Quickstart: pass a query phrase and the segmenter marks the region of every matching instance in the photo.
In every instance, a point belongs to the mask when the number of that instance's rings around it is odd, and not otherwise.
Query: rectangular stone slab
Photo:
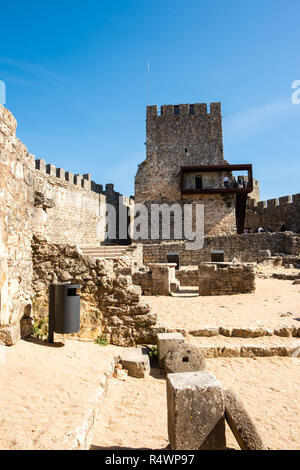
[[[168,432],[170,444],[172,450],[199,450],[203,445],[205,449],[217,449],[225,447],[225,428],[222,422],[225,409],[222,385],[216,377],[209,372],[203,371],[195,372],[175,373],[167,375],[167,396],[168,418]],[[216,428],[216,434],[213,439],[211,433]]]
[[[119,361],[122,365],[128,372],[128,375],[138,378],[144,378],[149,375],[150,371],[150,362],[148,354],[146,348],[134,348],[126,350],[124,353],[123,352]]]
[[[260,436],[259,435],[255,425],[240,400],[232,390],[224,390],[225,404],[225,416],[230,428],[242,450],[261,450],[265,449],[264,445]]]

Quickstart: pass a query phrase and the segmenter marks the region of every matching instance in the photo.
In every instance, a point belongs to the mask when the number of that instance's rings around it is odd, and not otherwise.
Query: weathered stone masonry
[[[265,201],[256,201],[250,198],[248,205],[246,215],[246,227],[254,228],[255,229],[261,226],[265,228],[270,227],[275,231],[279,230],[284,223],[287,229],[294,232],[300,233],[300,194],[295,194],[291,196],[284,196],[277,199],[272,199]]]
[[[48,291],[50,283],[68,282],[81,284],[81,321],[80,336],[95,338],[100,335],[105,335],[110,343],[122,346],[132,346],[138,343],[154,342],[155,336],[150,327],[156,323],[156,314],[151,314],[149,305],[141,300],[141,288],[132,284],[132,277],[117,274],[119,269],[124,267],[124,262],[119,266],[119,260],[95,260],[80,253],[75,245],[48,243],[46,239],[34,236],[33,241],[33,284],[34,294],[33,308],[36,316],[43,317],[48,314]]]
[[[31,287],[32,269],[31,244],[32,229],[31,222],[31,210],[34,198],[33,181],[34,158],[23,144],[16,136],[16,121],[9,111],[0,104],[0,326],[16,323],[25,315],[30,314],[32,293]]]
[[[82,247],[99,244],[104,241],[106,200],[107,196],[101,185],[94,183],[89,174],[83,176],[70,173],[47,163],[41,159],[34,161],[34,157],[16,136],[16,121],[8,110],[0,105],[0,292],[0,341],[10,345],[20,337],[20,322],[24,317],[41,315],[41,297],[44,302],[44,308],[48,301],[45,291],[45,285],[56,279],[64,283],[76,275],[80,278],[78,270],[94,262],[88,258],[75,269],[65,250],[68,244],[72,245],[70,252],[74,251],[74,243]],[[111,275],[110,282],[103,283],[102,290],[107,286],[106,299],[107,309],[97,304],[99,295],[96,302],[88,289],[87,299],[91,298],[90,310],[94,304],[103,318],[94,324],[111,337],[111,341],[132,344],[142,336],[143,327],[136,324],[146,325],[154,323],[153,317],[147,322],[148,306],[140,307],[138,287],[133,287],[130,295],[129,280],[117,281]],[[57,255],[57,260],[43,259],[37,256],[36,245],[38,239],[48,257],[51,250]],[[86,289],[88,282],[96,281],[98,274],[93,268],[83,270],[88,277],[82,280]],[[113,185],[107,185],[106,189],[110,196],[110,203],[119,204],[119,193],[115,193]],[[128,310],[122,308],[121,291],[127,291],[126,298]],[[111,305],[107,298],[112,287],[118,298],[111,298]],[[112,313],[114,306],[123,317],[121,321]],[[131,199],[123,197],[120,202],[125,205],[131,204]],[[120,267],[124,269],[127,260],[123,260]],[[45,238],[34,238],[33,253],[31,244],[34,236]],[[32,311],[32,302],[34,298],[34,311]],[[110,318],[115,317],[115,325]],[[136,318],[131,317],[135,311]],[[40,281],[36,279],[40,273]],[[59,253],[64,253],[62,259]]]
[[[132,200],[115,191],[113,184],[107,184],[105,188],[91,180],[91,174],[75,175],[62,169],[46,163],[42,158],[35,161],[34,182],[35,196],[33,218],[33,232],[45,236],[50,242],[75,243],[82,247],[91,245],[96,246],[105,240],[106,219],[106,204],[110,204],[115,207],[117,227],[116,238],[111,241],[118,242],[118,215],[120,204],[125,208],[132,207]]]
[[[189,250],[185,249],[185,242],[155,243],[143,244],[143,254],[144,264],[155,263],[163,263],[167,262],[167,253],[178,253],[180,258],[180,265],[187,266],[197,265],[201,262],[211,260],[211,250],[220,250],[224,251],[224,257],[225,261],[231,261],[234,257],[243,262],[251,262],[256,261],[261,257],[260,250],[270,250],[272,255],[278,254],[297,255],[300,251],[300,235],[287,232],[283,233],[259,233],[213,237],[208,236],[204,238],[204,244],[202,250]]]
[[[255,291],[255,272],[254,265],[225,263],[202,263],[198,266],[199,296],[224,295],[240,293],[247,293]]]
[[[205,233],[217,235],[235,233],[235,217],[234,194],[224,196],[218,194],[204,195],[182,195],[180,188],[180,166],[209,165],[220,165],[228,163],[223,156],[222,120],[220,103],[211,103],[209,114],[205,103],[197,103],[193,105],[186,104],[161,106],[161,112],[159,116],[157,106],[147,106],[146,135],[146,160],[139,165],[135,180],[135,202],[144,204],[149,208],[151,203],[161,204],[166,202],[170,205],[176,203],[182,206],[187,203],[191,204],[200,203],[204,204],[205,218]],[[151,221],[149,216],[149,239],[150,237]]]

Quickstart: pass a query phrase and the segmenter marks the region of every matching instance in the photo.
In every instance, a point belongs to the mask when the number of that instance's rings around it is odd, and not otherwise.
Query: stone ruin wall
[[[0,110],[0,275],[0,326],[19,325],[22,318],[37,314],[32,309],[32,300],[35,292],[36,280],[36,266],[33,266],[31,245],[33,236],[45,237],[49,243],[85,246],[99,244],[104,241],[106,198],[106,193],[101,186],[91,181],[90,175],[74,175],[50,164],[41,159],[35,160],[24,145],[16,136],[17,121],[8,110],[1,105]],[[132,205],[131,199],[122,196],[122,204]],[[118,195],[111,186],[107,185],[108,193]],[[5,340],[8,330],[2,330],[0,337]],[[126,259],[121,262],[126,264]]]
[[[300,236],[292,233],[259,233],[213,237],[205,237],[202,250],[189,250],[185,249],[185,242],[169,243],[147,243],[143,244],[143,254],[144,264],[155,263],[163,263],[167,262],[167,253],[179,253],[180,257],[180,265],[185,266],[190,266],[197,265],[201,262],[210,261],[211,257],[211,250],[224,250],[224,261],[231,261],[234,257],[243,262],[256,262],[260,257],[259,250],[270,250],[272,255],[277,254],[298,255],[300,252]]]
[[[241,264],[231,264],[225,267],[216,264],[208,263],[210,264],[202,263],[198,266],[199,296],[223,295],[227,295],[241,293],[249,293],[255,291],[255,270],[253,265]]]
[[[261,201],[257,202],[252,199],[248,201],[246,216],[245,227],[256,229],[261,226],[265,228],[270,227],[275,231],[279,230],[284,223],[288,230],[293,232],[300,233],[300,194],[295,194],[291,196],[286,196],[265,201]]]
[[[31,288],[32,267],[31,246],[32,227],[31,222],[31,211],[34,196],[33,181],[34,158],[23,144],[16,136],[16,130],[17,124],[15,119],[7,109],[0,105],[0,326],[11,324],[19,321],[23,315],[30,314],[32,293]]]
[[[92,339],[104,335],[110,343],[122,346],[132,346],[138,344],[155,342],[155,334],[152,328],[156,322],[156,315],[151,313],[149,305],[141,300],[141,287],[132,284],[131,276],[120,274],[127,268],[124,266],[125,260],[95,260],[80,253],[75,245],[49,243],[45,238],[34,236],[32,245],[33,251],[33,286],[34,294],[33,309],[35,316],[43,318],[48,315],[48,306],[49,284],[62,282],[77,283],[81,284],[80,295],[81,315],[79,336]],[[130,269],[130,261],[127,265]]]

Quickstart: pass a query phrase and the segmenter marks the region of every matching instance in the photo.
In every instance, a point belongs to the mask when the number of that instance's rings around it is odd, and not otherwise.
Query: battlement
[[[124,205],[128,206],[132,204],[134,202],[132,198],[127,196],[125,196],[118,192],[114,190],[114,184],[110,183],[105,185],[105,191],[103,191],[103,194],[105,194],[107,199],[108,204],[109,203],[114,201],[118,201]]]
[[[221,102],[214,102],[210,104],[210,108],[208,112],[208,105],[205,103],[183,104],[175,105],[161,105],[159,109],[157,105],[147,106],[147,119],[157,118],[158,117],[183,116],[185,117],[190,116],[191,118],[194,116],[216,116],[221,117]]]
[[[260,227],[270,227],[274,231],[278,231],[284,224],[288,230],[300,233],[300,193],[257,202],[253,199],[247,200],[246,222],[246,226],[254,229]]]
[[[35,169],[38,170],[43,174],[47,176],[56,178],[65,182],[83,189],[88,190],[95,192],[99,194],[104,194],[102,185],[98,184],[91,180],[91,175],[88,173],[83,175],[79,174],[74,174],[61,168],[56,168],[53,164],[48,164],[42,159],[35,159]]]
[[[105,190],[103,189],[103,185],[95,183],[91,178],[91,174],[74,174],[61,168],[58,168],[51,164],[47,164],[44,159],[35,159],[35,169],[40,171],[43,174],[47,176],[56,178],[75,187],[82,189],[88,190],[106,196],[108,202],[111,201],[120,200],[123,204],[128,206],[134,202],[131,197],[125,196],[118,192],[114,188],[114,184],[110,183],[105,185]]]
[[[267,209],[273,208],[278,206],[282,207],[283,206],[285,207],[290,204],[299,204],[300,202],[300,193],[292,195],[277,198],[269,199],[265,201],[260,201],[256,202],[254,199],[250,199],[247,203],[248,210],[249,209],[260,211]]]

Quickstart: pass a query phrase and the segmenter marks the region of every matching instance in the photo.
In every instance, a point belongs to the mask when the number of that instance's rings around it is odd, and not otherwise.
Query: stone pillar
[[[211,373],[203,371],[197,372],[190,372],[167,374],[167,381],[168,432],[170,444],[172,450],[220,450],[225,449],[226,445],[225,430],[225,420],[224,416],[225,410],[223,389],[221,384]]]
[[[199,292],[199,296],[206,296],[211,295],[211,279],[213,275],[213,272],[217,269],[216,265],[212,264],[207,264],[201,263],[198,267],[198,278]]]
[[[152,290],[153,295],[169,295],[171,291],[170,286],[171,282],[175,282],[175,269],[176,263],[152,263],[154,264],[149,264],[149,268],[152,273],[152,281],[153,285]]]

